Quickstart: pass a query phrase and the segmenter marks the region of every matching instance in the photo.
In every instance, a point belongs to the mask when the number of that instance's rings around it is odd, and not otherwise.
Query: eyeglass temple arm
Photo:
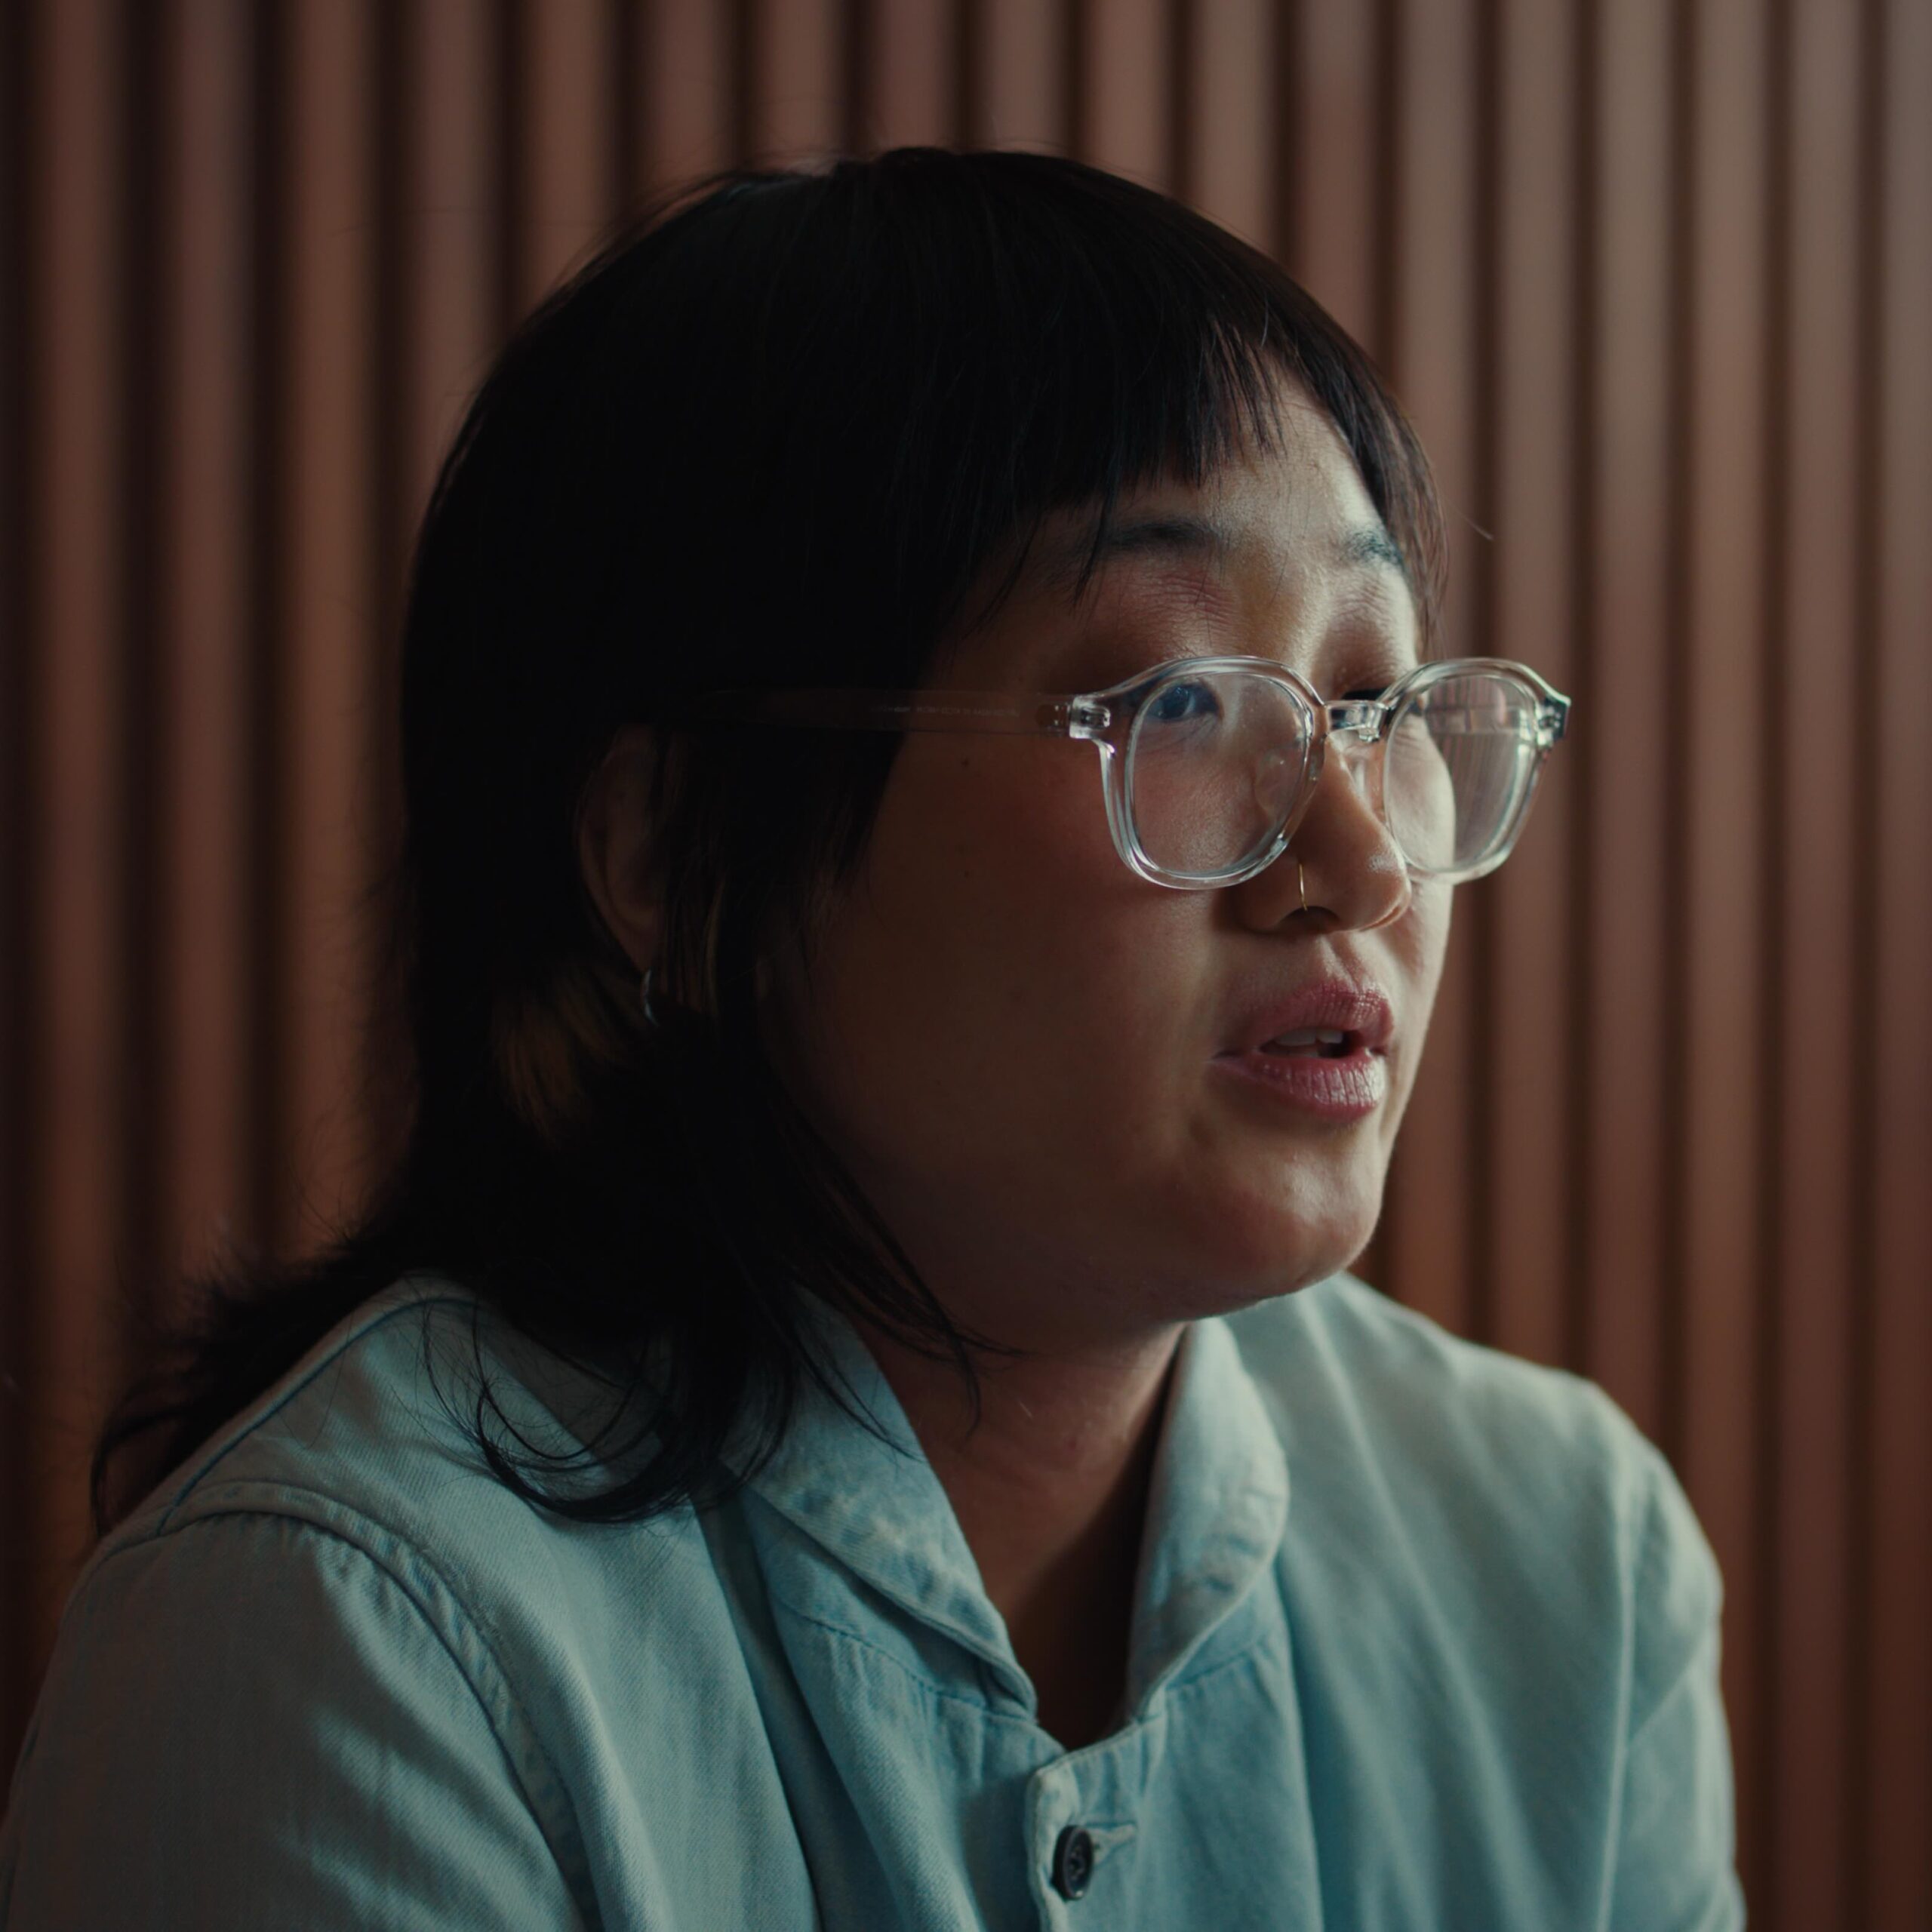
[[[712,721],[829,727],[844,728],[1035,735],[1072,735],[1077,726],[1104,725],[1106,709],[1081,698],[1046,694],[998,694],[978,691],[813,690],[720,691],[671,701],[662,713],[666,722]]]
[[[660,714],[665,721],[749,722],[844,728],[1094,737],[1106,732],[1113,716],[1109,707],[1092,695],[934,691],[918,691],[847,689],[767,690],[714,691],[672,699]],[[1540,700],[1540,718],[1545,746],[1553,745],[1564,736],[1571,700],[1532,675]],[[1338,711],[1353,714],[1361,708],[1358,703],[1328,706],[1331,723]],[[1520,673],[1522,667],[1497,664],[1494,667]],[[1491,660],[1469,660],[1490,669]]]

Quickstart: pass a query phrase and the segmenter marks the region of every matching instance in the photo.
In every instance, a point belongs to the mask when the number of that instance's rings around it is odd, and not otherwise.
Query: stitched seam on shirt
[[[1628,1711],[1627,1755],[1632,1755],[1657,1722],[1678,1702],[1687,1687],[1694,1688],[1709,1667],[1709,1652],[1721,1643],[1721,1586],[1700,1608],[1697,1635],[1684,1661],[1641,1717]],[[1632,1654],[1641,1641],[1642,1620],[1647,1606],[1644,1586],[1652,1584],[1651,1596],[1656,1593],[1652,1575],[1663,1559],[1654,1558],[1653,1550],[1662,1538],[1663,1509],[1657,1487],[1654,1486],[1641,1546],[1633,1571],[1631,1641]],[[1634,1654],[1631,1659],[1632,1682],[1626,1687],[1626,1698],[1634,1706]]]
[[[1650,1709],[1629,1733],[1626,1746],[1626,1764],[1644,1745],[1649,1733],[1657,1726],[1660,1720],[1672,1713],[1687,1695],[1693,1695],[1702,1688],[1707,1669],[1710,1641],[1708,1636],[1698,1644],[1690,1659]]]
[[[403,1300],[374,1318],[350,1328],[328,1354],[316,1359],[300,1379],[288,1383],[274,1402],[252,1416],[245,1427],[223,1439],[214,1451],[185,1479],[158,1515],[155,1534],[168,1532],[175,1515],[224,1460],[314,1383],[324,1371],[339,1363],[352,1348],[398,1316],[412,1310],[443,1305],[464,1306],[468,1298],[459,1294],[427,1294]]]
[[[1238,1651],[1198,1670],[1182,1674],[1169,1681],[1165,1691],[1169,1695],[1207,1683],[1226,1670],[1252,1663],[1258,1654],[1267,1647],[1275,1632],[1266,1630]]]
[[[390,1561],[343,1529],[294,1509],[281,1509],[259,1503],[223,1504],[209,1501],[200,1512],[109,1553],[107,1562],[198,1524],[227,1517],[290,1522],[357,1552],[410,1603],[424,1626],[445,1651],[511,1764],[517,1765],[519,1755],[505,1737],[485,1697],[429,1607]],[[307,1491],[381,1540],[396,1545],[435,1583],[452,1618],[475,1634],[478,1654],[487,1660],[496,1684],[549,1781],[553,1807],[568,1810],[565,1783],[505,1670],[486,1625],[465,1606],[435,1564],[392,1531],[319,1491]],[[555,1849],[559,1835],[577,1842],[568,1869],[560,1860],[559,1869],[588,1927],[601,1923],[586,1854],[574,1821],[567,1834],[543,1822],[534,1794],[525,1792],[546,1841]]]
[[[1032,1725],[1035,1721],[1003,1710],[989,1701],[974,1699],[946,1687],[863,1634],[799,1608],[773,1592],[771,1601],[788,1615],[875,1654],[938,1698],[959,1703],[992,1717]],[[1266,1629],[1236,1652],[1201,1669],[1190,1671],[1168,1681],[1162,1694],[1168,1697],[1208,1682],[1226,1670],[1250,1663],[1269,1646],[1275,1632]]]
[[[942,1685],[868,1637],[798,1608],[774,1593],[771,1601],[789,1616],[869,1651],[940,1700],[957,1703],[995,1720],[1034,1727],[1035,1719],[1005,1711],[987,1700],[972,1697]]]

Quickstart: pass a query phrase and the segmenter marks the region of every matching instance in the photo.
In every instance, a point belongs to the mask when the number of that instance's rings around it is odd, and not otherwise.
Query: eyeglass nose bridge
[[[1332,702],[1322,707],[1327,715],[1328,736],[1347,736],[1364,748],[1380,737],[1391,708],[1378,699],[1355,699]]]
[[[1391,709],[1377,699],[1340,700],[1324,706],[1327,729],[1317,729],[1307,749],[1300,795],[1274,841],[1282,850],[1300,832],[1318,796],[1331,743],[1384,838],[1401,860],[1405,874],[1411,870],[1411,861],[1388,817],[1382,781],[1384,727]]]

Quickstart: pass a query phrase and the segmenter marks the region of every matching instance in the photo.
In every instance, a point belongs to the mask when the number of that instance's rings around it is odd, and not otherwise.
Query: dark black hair
[[[1427,635],[1441,557],[1439,515],[1420,447],[1363,352],[1278,266],[1179,203],[1088,166],[1039,154],[903,149],[814,172],[736,171],[658,207],[605,249],[521,328],[481,386],[442,471],[416,549],[402,645],[403,841],[393,878],[394,970],[414,1050],[413,1103],[406,1150],[358,1223],[318,1257],[279,1268],[233,1260],[195,1284],[194,1309],[110,1417],[94,1456],[94,1507],[102,1530],[365,1299],[408,1272],[432,1271],[473,1290],[480,1306],[608,1382],[626,1466],[601,1487],[546,1483],[561,1467],[512,1443],[483,1382],[472,1414],[480,1451],[504,1483],[568,1515],[614,1521],[731,1492],[718,1451],[743,1416],[775,1445],[806,1374],[826,1380],[807,1343],[801,1296],[860,1312],[972,1380],[974,1350],[786,1091],[760,1048],[753,978],[775,934],[804,934],[862,856],[900,740],[891,733],[666,728],[652,782],[665,863],[664,1024],[645,1028],[635,970],[595,911],[577,858],[585,786],[623,725],[649,722],[672,695],[718,686],[915,687],[932,681],[948,638],[985,614],[1048,511],[1091,508],[1097,534],[1122,490],[1166,474],[1199,481],[1249,439],[1268,447],[1284,374],[1331,415],[1408,568]]]

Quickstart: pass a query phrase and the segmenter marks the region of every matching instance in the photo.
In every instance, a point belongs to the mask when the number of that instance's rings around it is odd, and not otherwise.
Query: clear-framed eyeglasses
[[[1300,674],[1273,660],[1239,655],[1178,658],[1106,689],[1072,694],[936,691],[779,690],[714,691],[672,701],[665,718],[805,727],[1048,736],[1092,743],[1100,752],[1108,825],[1121,859],[1143,879],[1174,889],[1197,890],[1237,884],[1264,870],[1285,851],[1313,798],[1331,752],[1346,761],[1414,878],[1457,883],[1476,878],[1501,866],[1521,835],[1547,755],[1564,734],[1571,703],[1527,666],[1498,659],[1468,658],[1423,663],[1380,693],[1325,701]]]

